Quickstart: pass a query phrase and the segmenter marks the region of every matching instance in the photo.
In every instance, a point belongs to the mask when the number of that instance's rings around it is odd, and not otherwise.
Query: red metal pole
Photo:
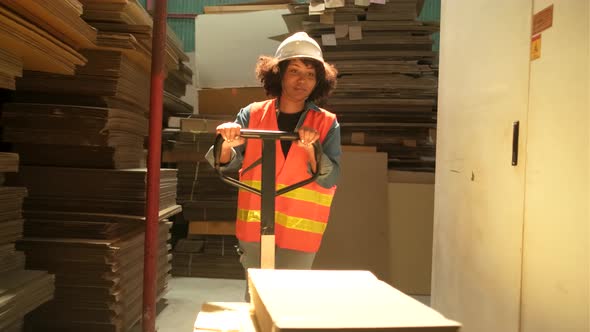
[[[159,198],[160,176],[163,99],[163,92],[165,73],[166,28],[167,0],[157,0],[153,20],[151,79],[150,106],[149,131],[148,161],[147,170],[147,192],[145,238],[144,267],[143,309],[142,322],[143,332],[155,332],[157,279],[158,226],[159,218]]]

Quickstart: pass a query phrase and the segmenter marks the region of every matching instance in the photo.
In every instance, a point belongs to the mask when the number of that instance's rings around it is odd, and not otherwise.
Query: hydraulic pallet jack
[[[299,140],[299,134],[280,131],[254,130],[242,129],[240,132],[242,137],[249,139],[262,139],[262,157],[251,165],[247,165],[243,168],[242,173],[249,171],[261,163],[262,171],[261,188],[259,189],[246,184],[224,174],[221,168],[220,159],[223,138],[221,135],[217,135],[214,146],[214,168],[223,181],[231,185],[261,196],[261,211],[260,266],[263,269],[274,269],[275,265],[275,197],[286,193],[315,181],[319,173],[322,152],[321,145],[317,140],[313,145],[316,161],[316,171],[307,179],[280,189],[276,190],[276,140],[286,140],[295,141]]]

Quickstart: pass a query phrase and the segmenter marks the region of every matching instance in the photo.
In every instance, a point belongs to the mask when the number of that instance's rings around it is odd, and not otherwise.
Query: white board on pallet
[[[457,332],[461,324],[446,318],[434,310],[404,294],[377,278],[368,271],[341,271],[248,269],[251,300],[255,318],[261,331],[323,331],[334,330],[408,332],[412,331],[431,332]]]

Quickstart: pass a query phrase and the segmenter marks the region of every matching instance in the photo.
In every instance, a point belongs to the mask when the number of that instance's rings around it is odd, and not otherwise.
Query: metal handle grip
[[[262,194],[261,190],[246,184],[236,179],[223,174],[222,167],[220,161],[223,139],[222,135],[217,135],[214,144],[214,167],[217,173],[223,181],[231,185],[258,195]],[[241,129],[240,134],[243,138],[261,139],[265,141],[287,140],[291,140],[295,141],[299,139],[299,134],[281,131]],[[322,154],[321,145],[317,140],[313,145],[316,162],[316,169],[308,179],[301,181],[276,191],[275,196],[278,196],[308,184],[316,180],[319,174]]]

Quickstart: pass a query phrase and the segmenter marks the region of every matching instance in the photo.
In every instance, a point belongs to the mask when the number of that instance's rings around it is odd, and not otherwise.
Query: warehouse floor
[[[195,319],[201,307],[204,302],[239,302],[244,301],[245,285],[245,280],[197,278],[174,277],[169,280],[169,290],[165,297],[166,306],[159,306],[158,309],[161,310],[158,314],[156,324],[158,332],[192,332]],[[141,322],[140,321],[130,332],[141,332]]]
[[[191,332],[198,312],[204,302],[240,302],[244,300],[245,286],[245,280],[197,278],[174,277],[170,279],[169,286],[169,290],[165,297],[166,303],[164,306],[160,305],[156,324],[158,332]],[[412,296],[416,299],[428,305],[430,300],[428,296]],[[142,331],[140,322],[129,332],[138,332]]]

